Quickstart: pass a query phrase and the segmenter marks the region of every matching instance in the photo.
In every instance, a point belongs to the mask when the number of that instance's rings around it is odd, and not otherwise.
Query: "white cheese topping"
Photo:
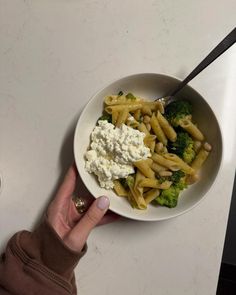
[[[90,150],[85,153],[86,161],[85,168],[89,173],[93,173],[97,175],[101,187],[108,189],[113,188],[113,179],[125,178],[130,174],[134,173],[134,168],[132,164],[134,162],[142,159],[146,159],[151,156],[150,149],[145,146],[143,140],[146,134],[127,126],[124,124],[119,128],[117,128],[112,124],[105,120],[100,120],[91,135],[91,141]]]

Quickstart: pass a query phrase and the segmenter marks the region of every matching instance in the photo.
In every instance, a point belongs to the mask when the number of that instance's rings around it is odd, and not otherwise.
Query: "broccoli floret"
[[[177,189],[182,190],[186,188],[187,188],[187,184],[182,180],[181,180],[177,183],[173,185],[177,188]]]
[[[169,179],[169,180],[173,182],[173,184],[177,184],[180,183],[181,177],[182,179],[185,175],[185,173],[183,171],[180,170],[172,172],[172,174]]]
[[[184,160],[188,164],[192,162],[195,157],[196,153],[194,150],[194,142],[192,138],[186,132],[182,131],[177,133],[177,138],[175,142],[173,143],[169,143],[168,148],[169,151],[176,154]]]
[[[177,206],[178,198],[180,192],[181,191],[174,186],[169,187],[171,188],[162,191],[160,195],[156,198],[156,202],[157,201],[159,205],[164,206],[171,208],[172,208]]]
[[[124,94],[123,91],[119,91],[118,96],[118,97],[123,95]]]
[[[130,175],[126,178],[119,179],[120,181],[120,182],[125,189],[129,189],[127,188],[135,186],[134,185],[134,176],[132,175]]]
[[[128,186],[126,182],[126,178],[123,178],[119,179],[119,180],[122,186],[126,189],[128,189]]]
[[[128,93],[126,96],[126,98],[132,100],[136,100],[136,98],[132,93]]]
[[[186,188],[186,184],[183,182],[181,181],[176,184],[171,185],[170,188],[166,189],[167,190],[162,190],[161,194],[155,199],[158,204],[162,206],[167,206],[165,207],[173,208],[177,206],[178,200],[179,195],[182,189]]]
[[[109,114],[106,113],[104,114],[100,117],[99,117],[98,121],[102,120],[106,120],[110,123],[112,123],[112,116]]]
[[[126,178],[126,182],[128,186],[129,187],[133,187],[134,185],[134,177],[131,175],[130,175]]]
[[[179,126],[180,120],[188,118],[190,118],[190,117],[192,113],[192,106],[188,101],[182,100],[176,100],[178,101],[174,101],[167,105],[167,106],[165,109],[165,116],[170,123],[175,127]]]

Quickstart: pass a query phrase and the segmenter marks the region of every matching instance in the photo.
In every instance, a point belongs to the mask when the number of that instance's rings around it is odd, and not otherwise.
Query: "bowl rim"
[[[154,219],[146,216],[143,218],[142,216],[132,217],[126,215],[122,212],[118,212],[112,208],[108,208],[113,212],[121,216],[132,220],[139,221],[151,222],[156,221],[162,221],[171,219],[179,216],[184,214],[188,212],[197,206],[206,198],[209,193],[214,187],[216,184],[218,177],[221,172],[222,168],[222,160],[224,156],[224,147],[222,134],[222,130],[214,111],[206,99],[196,90],[188,83],[185,87],[189,87],[193,91],[199,96],[200,96],[207,105],[211,111],[217,124],[219,131],[220,139],[219,137],[221,149],[220,156],[217,173],[212,183],[201,198],[188,208],[187,208],[180,212],[174,213],[167,217],[158,217]],[[81,112],[77,121],[74,133],[73,144],[73,150],[75,163],[79,174],[80,174],[80,167],[77,163],[77,159],[75,151],[76,145],[76,135],[81,121],[83,117],[83,113],[92,102],[95,97],[101,92],[111,85],[121,80],[132,78],[140,76],[160,76],[168,78],[175,79],[178,83],[182,80],[172,75],[169,75],[165,73],[144,72],[142,73],[138,73],[130,74],[126,76],[122,76],[119,78],[113,79],[109,82],[105,84],[105,86],[96,91],[89,99],[86,104],[83,108]],[[82,177],[80,177],[84,185],[89,192],[95,199],[100,196],[94,196],[90,189],[86,185]]]

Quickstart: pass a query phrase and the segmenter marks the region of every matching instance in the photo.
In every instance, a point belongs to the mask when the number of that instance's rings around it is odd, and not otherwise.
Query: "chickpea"
[[[203,146],[206,151],[210,152],[212,150],[212,146],[207,142],[205,142]]]

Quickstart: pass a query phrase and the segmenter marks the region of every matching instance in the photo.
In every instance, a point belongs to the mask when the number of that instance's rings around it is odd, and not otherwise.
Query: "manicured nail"
[[[105,196],[101,196],[103,197],[99,197],[97,203],[97,207],[101,210],[109,209],[108,208],[110,203],[109,199]]]

